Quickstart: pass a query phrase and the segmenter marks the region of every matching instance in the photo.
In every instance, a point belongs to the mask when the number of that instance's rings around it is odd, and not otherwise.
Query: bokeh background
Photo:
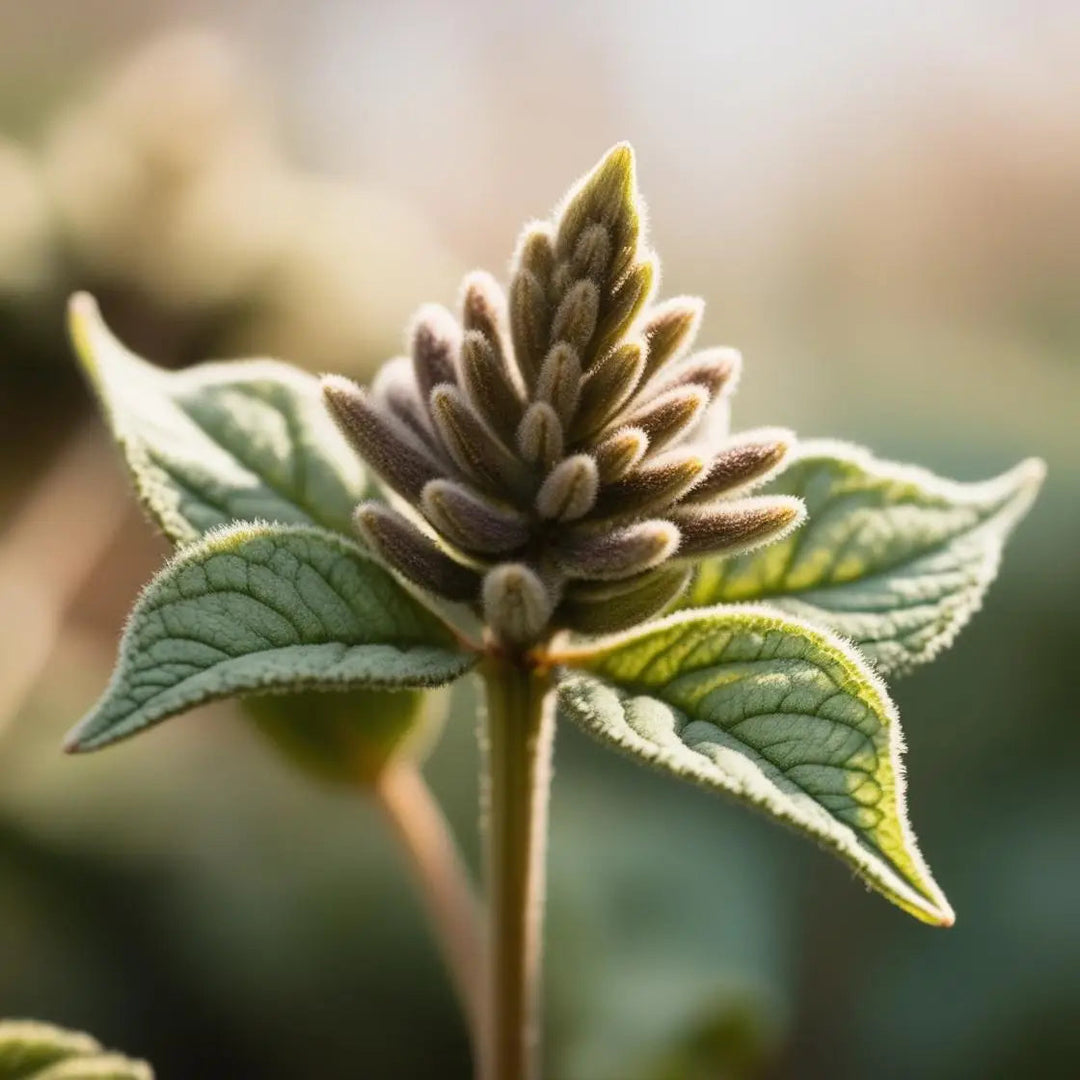
[[[1080,683],[1080,7],[1068,0],[734,4],[723,0],[505,4],[490,0],[308,0],[303,4],[165,0],[0,0],[0,1015],[50,1018],[153,1061],[162,1080],[467,1077],[467,1044],[403,865],[377,813],[360,799],[292,774],[227,707],[203,710],[99,756],[63,758],[59,739],[103,687],[125,610],[166,549],[140,520],[63,341],[62,300],[74,286],[94,289],[119,334],[162,364],[261,352],[362,378],[400,346],[403,321],[422,300],[453,301],[458,274],[475,263],[502,272],[522,221],[542,214],[617,139],[633,141],[667,291],[705,295],[705,341],[740,346],[747,361],[734,419],[845,438],[963,479],[984,478],[1035,452],[1051,466],[1043,496],[1014,539],[984,609],[948,655],[894,686],[907,731],[911,807],[923,847],[959,914],[954,930],[930,931],[864,890],[839,863],[760,818],[609,755],[572,729],[559,731],[554,801],[548,941],[547,1075],[558,1080],[1067,1078],[1080,1061]],[[473,688],[462,688],[427,770],[472,859],[477,857]]]

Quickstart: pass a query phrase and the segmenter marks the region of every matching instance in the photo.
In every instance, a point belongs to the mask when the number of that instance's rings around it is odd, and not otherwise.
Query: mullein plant
[[[659,262],[648,247],[630,147],[619,144],[570,190],[550,220],[527,226],[517,246],[506,292],[485,272],[467,276],[456,316],[442,307],[422,307],[408,335],[408,355],[387,362],[368,390],[334,374],[319,381],[273,360],[210,364],[180,373],[161,372],[129,352],[108,332],[89,296],[72,301],[72,336],[147,510],[179,549],[134,606],[109,688],[68,740],[68,750],[93,751],[211,699],[253,696],[262,729],[307,764],[378,791],[386,774],[417,758],[428,690],[476,671],[484,686],[485,900],[472,907],[454,854],[442,851],[437,872],[422,873],[436,920],[473,1028],[478,1074],[490,1080],[537,1077],[537,1013],[550,759],[556,714],[636,759],[754,806],[839,854],[868,885],[926,924],[950,926],[954,914],[919,853],[907,818],[898,716],[882,680],[928,660],[949,643],[981,602],[1011,529],[1032,503],[1045,470],[1033,459],[984,484],[956,484],[833,441],[798,442],[784,429],[728,434],[728,404],[741,364],[734,350],[694,348],[703,303],[694,298],[655,299]],[[426,801],[419,779],[396,801],[399,823]]]

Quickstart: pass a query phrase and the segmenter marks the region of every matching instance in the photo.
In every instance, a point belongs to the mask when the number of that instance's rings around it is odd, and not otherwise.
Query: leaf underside
[[[0,1020],[0,1080],[153,1080],[153,1074],[148,1064],[104,1051],[92,1037],[34,1021]]]
[[[938,925],[952,924],[953,913],[921,857],[906,818],[899,720],[883,686],[856,652],[832,634],[766,608],[743,606],[682,612],[627,633],[580,646],[567,653],[558,691],[562,711],[592,734],[636,758],[705,787],[730,794],[807,834],[842,857],[872,886],[918,919]]]
[[[922,470],[880,462],[863,450],[823,439],[802,444],[793,462],[768,490],[801,497],[807,505],[808,519],[797,532],[754,553],[702,562],[679,608],[696,608],[732,602],[762,602],[831,629],[858,645],[882,674],[897,674],[930,660],[951,643],[977,609],[997,570],[1005,541],[1038,492],[1046,468],[1033,458],[991,481],[971,485],[947,481]]]
[[[198,541],[208,530],[242,520],[317,525],[351,536],[351,514],[367,489],[365,470],[324,409],[318,379],[287,364],[265,359],[202,364],[177,373],[159,369],[132,353],[111,334],[91,297],[81,294],[72,301],[70,323],[73,342],[132,475],[141,502],[171,540],[181,546]]]
[[[239,694],[312,690],[397,689],[436,686],[453,680],[471,667],[475,658],[458,647],[450,630],[352,542],[323,530],[301,527],[239,525],[213,533],[169,562],[142,594],[126,627],[116,670],[101,700],[68,738],[69,750],[97,749],[196,705]]]

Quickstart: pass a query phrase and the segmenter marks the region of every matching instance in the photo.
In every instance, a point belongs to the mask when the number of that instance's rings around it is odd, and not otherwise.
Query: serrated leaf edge
[[[590,733],[639,761],[643,760],[715,792],[719,788],[744,803],[752,805],[806,835],[811,835],[820,845],[837,853],[871,887],[886,894],[907,912],[932,925],[947,927],[954,925],[956,915],[937,884],[919,848],[908,814],[906,772],[903,759],[905,748],[898,711],[879,675],[855,647],[833,631],[763,604],[731,604],[683,610],[626,631],[583,641],[566,639],[565,649],[554,644],[548,661],[561,668],[579,669],[609,685],[615,685],[607,677],[588,672],[589,659],[685,622],[728,615],[758,616],[771,620],[777,629],[789,626],[799,630],[817,644],[834,651],[851,664],[879,703],[888,727],[888,752],[894,779],[895,810],[904,847],[926,891],[924,896],[885,860],[872,864],[857,839],[851,848],[821,835],[811,834],[781,806],[771,805],[772,799],[751,799],[735,785],[727,783],[721,772],[719,781],[690,773],[667,753],[642,738],[637,746],[626,740],[610,738],[589,724],[578,722]],[[880,879],[867,869],[871,864],[885,867]],[[854,833],[850,826],[841,826],[849,832]]]
[[[114,669],[107,685],[96,703],[65,737],[62,747],[66,753],[83,753],[128,738],[144,729],[198,706],[187,705],[165,712],[119,738],[84,740],[103,704],[109,700],[123,676],[130,649],[128,632],[164,576],[180,565],[192,562],[211,554],[226,553],[232,548],[248,540],[268,535],[314,535],[361,561],[379,566],[377,562],[357,544],[340,534],[317,526],[287,525],[262,521],[234,523],[209,530],[198,542],[179,548],[141,590],[125,620]],[[410,594],[410,599],[420,604],[444,630],[448,640],[430,647],[461,652],[463,659],[462,669],[449,680],[420,680],[407,684],[394,681],[380,682],[376,680],[364,684],[365,688],[389,690],[433,688],[455,680],[468,672],[478,660],[478,656],[462,639],[458,631],[419,597]],[[334,691],[352,688],[353,684],[346,680],[299,680],[278,686],[262,686],[248,690],[229,690],[199,698],[199,706],[248,694],[285,694],[303,691]],[[380,570],[390,576],[380,565]]]

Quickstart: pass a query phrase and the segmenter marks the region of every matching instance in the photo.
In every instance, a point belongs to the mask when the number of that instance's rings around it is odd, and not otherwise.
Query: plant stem
[[[487,656],[482,667],[487,699],[487,872],[490,931],[483,1075],[489,1080],[533,1080],[539,1075],[537,1057],[542,918],[545,889],[545,856],[554,718],[549,670],[530,667],[521,657]]]
[[[0,657],[0,735],[14,718],[39,680],[58,639],[70,605],[115,538],[124,522],[127,503],[110,447],[95,425],[87,424],[74,435],[32,489],[0,537],[0,613],[3,648]]]
[[[409,858],[428,918],[467,1020],[474,1051],[479,1052],[483,1003],[484,943],[479,907],[467,868],[462,860],[448,823],[415,763],[403,761],[387,765],[373,786],[374,796],[400,840]]]

